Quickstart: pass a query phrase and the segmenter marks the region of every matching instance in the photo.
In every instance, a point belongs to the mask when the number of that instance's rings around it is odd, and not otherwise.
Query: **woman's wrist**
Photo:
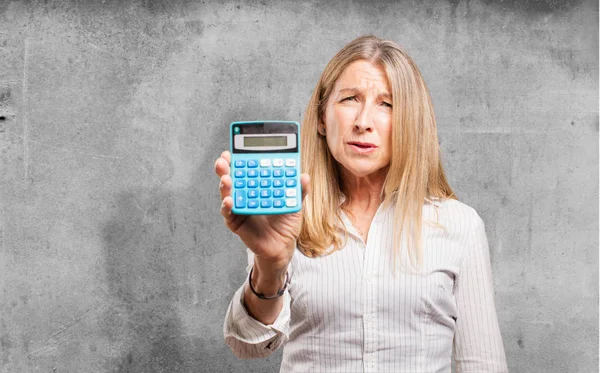
[[[259,274],[261,278],[267,280],[271,281],[285,276],[286,271],[287,273],[288,265],[290,260],[286,257],[278,259],[270,258],[263,258],[255,254],[254,259],[254,266],[256,274]]]
[[[287,267],[275,269],[271,268],[267,269],[262,268],[256,262],[250,272],[248,280],[251,286],[251,289],[254,294],[261,294],[268,298],[277,297],[280,290],[285,290],[286,284],[288,280]]]
[[[276,280],[267,285],[258,288],[258,291],[253,285],[253,276],[254,266],[250,271],[248,281],[250,289],[253,295],[263,300],[272,300],[283,296],[289,284],[290,279],[288,271],[286,273],[284,282],[282,286],[278,286],[275,291],[273,285],[277,284],[279,281]],[[267,284],[267,282],[264,283]]]

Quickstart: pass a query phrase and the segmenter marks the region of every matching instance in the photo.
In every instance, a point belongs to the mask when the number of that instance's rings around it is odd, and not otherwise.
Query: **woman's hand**
[[[228,228],[240,237],[247,247],[255,253],[255,266],[259,267],[261,272],[274,274],[284,272],[292,258],[296,245],[296,240],[300,232],[302,220],[302,211],[291,214],[275,215],[236,215],[232,211],[234,201],[231,195],[232,187],[232,179],[230,175],[230,168],[231,156],[229,151],[224,151],[215,163],[215,170],[220,179],[221,213]],[[306,174],[301,174],[302,197],[303,201],[308,192],[310,177]]]

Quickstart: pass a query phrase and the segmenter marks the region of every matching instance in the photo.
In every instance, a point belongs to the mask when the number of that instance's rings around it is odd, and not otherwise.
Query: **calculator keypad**
[[[236,160],[233,165],[235,170],[233,170],[235,190],[234,196],[235,208],[240,209],[258,209],[262,208],[267,209],[288,207],[296,207],[299,203],[299,197],[297,189],[298,183],[297,160],[292,158],[276,158],[272,159],[264,158],[262,159]]]

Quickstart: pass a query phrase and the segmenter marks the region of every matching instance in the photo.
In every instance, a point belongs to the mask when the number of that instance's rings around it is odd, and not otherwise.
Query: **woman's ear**
[[[323,136],[327,135],[326,134],[326,131],[324,123],[320,122],[318,125],[318,133]]]
[[[320,116],[317,127],[317,130],[320,135],[325,136],[326,134],[326,130],[324,121],[322,116]]]

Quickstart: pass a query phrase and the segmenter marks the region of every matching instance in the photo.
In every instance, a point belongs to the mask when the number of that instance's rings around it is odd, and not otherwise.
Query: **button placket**
[[[364,335],[363,348],[364,354],[363,358],[365,365],[365,371],[373,371],[375,362],[375,356],[377,345],[377,326],[376,313],[375,290],[372,277],[372,263],[370,259],[368,243],[365,252],[365,268],[363,272],[363,284],[364,304],[363,315]]]
[[[363,306],[364,339],[363,344],[363,362],[365,372],[376,372],[377,366],[377,357],[378,335],[377,302],[378,298],[376,273],[377,273],[379,264],[377,255],[373,252],[378,251],[379,247],[374,247],[377,243],[376,234],[378,230],[377,226],[381,220],[380,215],[382,211],[378,210],[372,221],[369,231],[369,239],[365,245],[363,242],[364,252],[363,275],[363,297],[364,301]]]

